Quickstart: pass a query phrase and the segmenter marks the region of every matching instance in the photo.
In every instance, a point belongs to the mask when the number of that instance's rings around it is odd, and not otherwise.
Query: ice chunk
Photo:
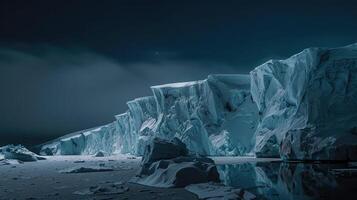
[[[216,200],[237,199],[246,200],[250,200],[257,199],[255,195],[249,192],[242,189],[233,188],[222,184],[216,183],[201,183],[199,184],[193,184],[185,187],[185,189],[197,195],[199,199]]]
[[[219,182],[219,175],[217,171],[216,167],[211,159],[207,158],[183,157],[179,157],[171,159],[161,160],[152,163],[148,169],[147,169],[145,174],[140,174],[131,181],[145,185],[157,187],[162,187],[166,188],[173,187],[184,187],[190,184],[207,182],[212,181]]]
[[[113,195],[122,194],[128,191],[129,191],[129,189],[128,187],[123,185],[124,184],[111,183],[113,184],[106,185],[92,186],[87,189],[82,190],[74,192],[74,194],[81,195]]]
[[[105,157],[106,155],[106,153],[102,151],[98,151],[94,156],[95,157]]]
[[[0,147],[0,156],[1,154],[4,159],[13,159],[25,162],[37,161],[38,160],[45,160],[45,158],[38,155],[30,151],[23,146],[21,145],[5,145],[7,146]]]
[[[114,169],[113,168],[93,166],[85,166],[87,167],[79,166],[81,167],[76,167],[65,169],[58,171],[61,173],[82,173],[97,172],[101,172],[114,171]]]
[[[150,186],[167,188],[170,187],[183,187],[190,184],[212,181],[219,181],[219,175],[213,161],[209,158],[197,157],[187,157],[187,153],[188,151],[184,143],[183,143],[175,137],[172,141],[162,140],[164,139],[154,138],[151,144],[147,146],[142,162],[142,168],[137,176],[132,179],[132,182]]]
[[[277,151],[266,151],[271,146],[276,147],[270,143],[276,139],[276,144],[279,148],[281,156],[286,159],[313,160],[346,160],[357,159],[355,155],[356,150],[357,138],[354,132],[357,126],[357,44],[334,49],[320,48],[310,48],[285,60],[271,60],[256,68],[251,73],[251,94],[258,107],[261,117],[256,133],[256,141],[255,150],[258,156],[273,156],[270,154]]]

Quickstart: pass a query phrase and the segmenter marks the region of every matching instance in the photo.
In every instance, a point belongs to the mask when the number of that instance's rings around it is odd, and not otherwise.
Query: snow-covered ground
[[[196,199],[195,195],[187,191],[183,188],[167,189],[155,188],[129,183],[128,182],[136,173],[139,168],[141,157],[136,157],[121,155],[119,156],[102,157],[84,156],[48,156],[46,160],[42,160],[35,162],[28,162],[21,164],[15,164],[19,162],[12,162],[8,165],[6,161],[0,161],[0,200],[19,199],[63,199],[67,200],[76,199],[155,199],[160,199],[164,200],[171,199],[183,200]],[[63,173],[63,170],[80,169],[81,167],[90,168],[105,169],[110,168],[114,171],[103,171],[76,173]],[[82,192],[93,188],[96,194],[86,195]],[[110,195],[110,191],[106,193],[114,185],[121,186]]]

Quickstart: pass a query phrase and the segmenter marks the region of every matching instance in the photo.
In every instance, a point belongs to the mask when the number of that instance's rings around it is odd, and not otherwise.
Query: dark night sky
[[[35,144],[67,133],[108,123],[114,119],[113,115],[124,112],[126,108],[125,102],[136,97],[150,95],[149,86],[162,83],[202,79],[211,73],[246,73],[256,66],[271,58],[285,58],[310,46],[326,46],[335,47],[357,42],[357,3],[345,1],[296,1],[292,3],[272,1],[192,1],[139,1],[133,0],[123,1],[18,1],[0,1],[0,145],[11,143]]]

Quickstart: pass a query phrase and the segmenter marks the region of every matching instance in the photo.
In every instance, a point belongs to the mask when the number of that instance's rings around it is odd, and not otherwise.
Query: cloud
[[[151,95],[150,86],[165,83],[203,79],[210,73],[240,73],[239,68],[216,63],[185,61],[168,59],[164,57],[146,62],[132,62],[121,63],[114,59],[87,50],[65,49],[47,47],[28,50],[8,49],[0,49],[0,88],[1,92],[0,107],[1,112],[0,119],[0,136],[3,143],[23,137],[30,138],[37,138],[41,141],[71,132],[111,122],[115,114],[125,112],[127,108],[126,102],[137,97]],[[14,139],[10,138],[9,133]],[[35,143],[40,141],[32,141]]]

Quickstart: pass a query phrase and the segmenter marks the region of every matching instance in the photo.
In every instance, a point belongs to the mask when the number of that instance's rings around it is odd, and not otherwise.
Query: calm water
[[[357,199],[357,163],[322,164],[304,163],[268,162],[260,163],[247,163],[223,165],[217,165],[222,181],[226,184],[234,187],[243,188],[255,194],[262,199],[281,199],[285,200],[294,199]]]

